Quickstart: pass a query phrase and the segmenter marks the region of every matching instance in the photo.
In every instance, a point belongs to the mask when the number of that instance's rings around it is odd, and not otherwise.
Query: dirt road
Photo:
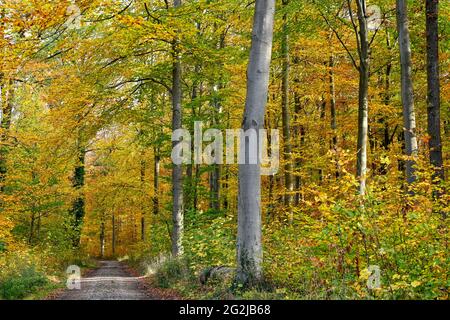
[[[81,279],[81,289],[69,290],[67,289],[54,299],[59,300],[150,300],[154,299],[149,294],[142,286],[142,279],[132,276],[126,269],[124,265],[117,261],[100,261],[100,267],[94,270]]]

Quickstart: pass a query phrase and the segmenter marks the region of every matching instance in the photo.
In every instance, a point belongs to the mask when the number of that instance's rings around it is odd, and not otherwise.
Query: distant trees
[[[366,194],[367,165],[369,114],[369,88],[370,66],[370,49],[373,39],[369,39],[369,14],[366,0],[356,0],[356,13],[354,12],[352,0],[347,0],[343,10],[345,12],[337,12],[337,16],[342,15],[349,18],[350,22],[356,41],[357,58],[355,58],[348,45],[344,42],[343,37],[329,17],[321,11],[322,16],[328,26],[333,32],[345,50],[353,65],[358,72],[359,77],[358,94],[358,115],[357,148],[356,174],[359,184],[358,191],[361,196]]]

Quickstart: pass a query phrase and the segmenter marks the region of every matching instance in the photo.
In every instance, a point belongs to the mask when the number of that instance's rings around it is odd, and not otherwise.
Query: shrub
[[[165,260],[156,271],[155,275],[155,279],[158,286],[163,288],[167,288],[178,281],[184,278],[188,278],[191,273],[189,269],[187,261],[182,259],[168,258],[170,259]]]
[[[41,273],[36,271],[34,267],[28,267],[21,270],[17,273],[11,273],[4,278],[0,282],[0,295],[5,299],[11,300],[20,299],[24,298],[24,297],[37,291],[39,288],[48,284],[48,280],[45,275]]]
[[[6,252],[6,245],[1,239],[0,242],[0,253],[4,252],[5,250]]]

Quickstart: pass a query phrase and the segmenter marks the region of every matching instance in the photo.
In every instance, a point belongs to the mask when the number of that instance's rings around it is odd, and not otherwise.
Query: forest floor
[[[150,291],[144,277],[137,276],[123,263],[116,261],[99,261],[99,267],[92,270],[82,277],[81,282],[81,289],[70,290],[66,289],[52,298],[58,300],[147,300],[162,299],[151,290]]]

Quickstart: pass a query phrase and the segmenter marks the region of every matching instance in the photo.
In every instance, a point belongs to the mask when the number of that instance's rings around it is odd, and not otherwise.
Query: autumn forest
[[[84,299],[83,292],[67,293],[66,282],[69,268],[94,273],[113,263],[124,272],[132,272],[160,295],[186,299],[326,300],[335,299],[449,299],[448,215],[450,211],[449,179],[450,159],[450,2],[442,0],[59,0],[0,0],[0,299],[42,299],[61,290],[67,299]],[[261,157],[262,152],[271,159],[271,171]],[[232,129],[239,136],[229,139]]]

